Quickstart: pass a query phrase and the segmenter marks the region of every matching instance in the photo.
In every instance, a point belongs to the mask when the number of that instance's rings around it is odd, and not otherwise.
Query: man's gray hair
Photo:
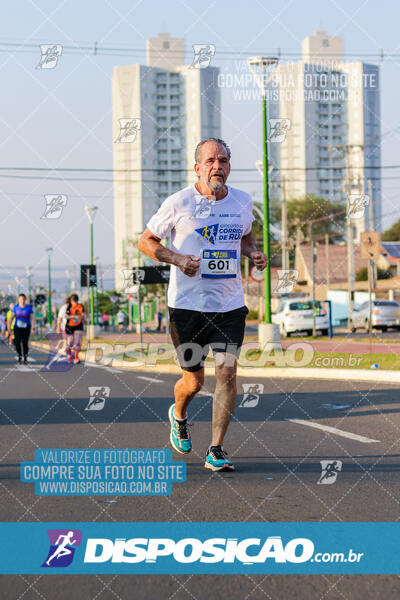
[[[195,152],[195,162],[199,164],[201,153],[201,149],[204,144],[208,142],[214,142],[223,146],[227,153],[229,161],[231,157],[231,151],[229,147],[224,140],[223,140],[219,138],[209,137],[209,138],[201,140],[196,147]]]

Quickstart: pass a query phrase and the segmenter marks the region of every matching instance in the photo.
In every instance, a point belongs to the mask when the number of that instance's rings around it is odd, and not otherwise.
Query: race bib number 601
[[[203,249],[202,251],[200,265],[200,270],[202,278],[233,278],[237,276],[237,254],[236,250],[209,250]]]

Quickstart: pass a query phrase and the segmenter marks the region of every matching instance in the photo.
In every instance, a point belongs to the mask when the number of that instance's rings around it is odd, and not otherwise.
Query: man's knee
[[[200,372],[190,372],[186,371],[183,380],[183,384],[185,387],[186,392],[190,394],[194,394],[198,393],[201,389],[204,383],[204,374]]]
[[[222,362],[220,365],[216,364],[215,369],[215,375],[218,382],[228,383],[236,380],[236,374],[237,370],[236,368],[236,364],[233,365]]]

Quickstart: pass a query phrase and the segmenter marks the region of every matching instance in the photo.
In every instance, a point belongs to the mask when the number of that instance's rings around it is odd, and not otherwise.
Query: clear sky
[[[240,70],[240,51],[244,56],[256,53],[300,53],[302,39],[320,28],[332,35],[343,35],[345,52],[381,66],[382,165],[400,164],[400,119],[399,114],[400,44],[398,34],[400,4],[394,0],[369,1],[361,0],[302,0],[246,0],[192,2],[188,0],[154,1],[89,0],[85,1],[3,1],[0,25],[0,64],[1,84],[0,105],[0,221],[1,225],[0,248],[1,263],[0,288],[4,288],[5,278],[23,275],[23,268],[27,263],[34,267],[35,280],[45,282],[46,246],[54,247],[53,261],[61,276],[65,267],[89,261],[89,224],[83,208],[86,203],[96,203],[100,208],[95,222],[96,254],[105,266],[113,263],[113,223],[112,178],[110,173],[89,173],[83,176],[105,181],[69,181],[45,179],[46,174],[21,172],[1,171],[2,167],[112,168],[111,100],[111,78],[113,66],[145,62],[145,39],[167,30],[172,36],[184,37],[188,53],[194,43],[216,44],[216,53],[212,64],[220,67],[224,74]],[[234,168],[254,167],[254,160],[261,158],[261,120],[260,103],[253,100],[235,100],[231,90],[222,90],[222,135],[232,147]],[[384,171],[383,201],[384,227],[400,217],[399,194],[400,170]],[[40,56],[39,43],[63,44],[64,51],[55,70],[36,69]],[[44,194],[67,194],[68,200],[60,220],[41,219],[44,209]],[[261,186],[256,173],[232,176],[232,182],[252,193],[259,193]],[[104,54],[104,47],[133,48],[131,55],[117,52]],[[99,50],[68,50],[79,45],[93,47],[96,40]],[[83,175],[52,173],[51,177],[77,178]],[[379,61],[380,51],[398,56]],[[19,42],[26,44],[21,50],[12,45]],[[106,278],[111,279],[113,273],[109,270]]]

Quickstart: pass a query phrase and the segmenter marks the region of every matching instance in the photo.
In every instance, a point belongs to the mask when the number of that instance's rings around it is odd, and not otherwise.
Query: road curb
[[[279,368],[275,367],[238,367],[237,372],[238,376],[242,377],[308,379],[341,380],[347,380],[370,382],[395,383],[400,383],[400,371],[353,369],[306,368],[283,367]],[[181,368],[175,365],[167,365],[147,366],[142,363],[135,362],[133,367],[129,362],[114,358],[109,366],[116,368],[120,368],[129,371],[138,371],[152,373],[168,373],[181,374]],[[48,344],[34,341],[30,343],[32,347],[48,350]],[[205,367],[205,375],[214,375],[214,367]],[[87,361],[87,364],[99,365],[100,363]]]

